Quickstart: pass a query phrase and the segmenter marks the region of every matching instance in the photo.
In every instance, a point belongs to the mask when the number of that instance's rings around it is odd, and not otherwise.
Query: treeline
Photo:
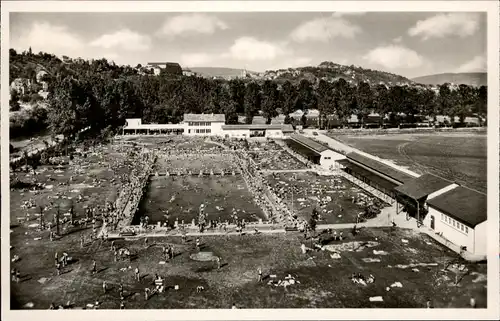
[[[124,125],[126,118],[142,118],[144,122],[157,123],[181,122],[183,113],[224,113],[228,124],[237,123],[239,115],[244,115],[248,124],[260,111],[268,123],[279,114],[285,114],[287,124],[292,121],[288,115],[297,110],[307,111],[318,108],[322,119],[327,115],[334,115],[344,125],[352,114],[358,115],[362,124],[373,111],[394,121],[400,113],[405,113],[407,122],[415,121],[417,115],[430,116],[443,115],[450,116],[452,121],[457,115],[462,123],[467,116],[487,116],[487,87],[476,88],[462,85],[453,90],[448,84],[441,85],[437,93],[429,87],[395,86],[389,88],[384,85],[371,86],[364,82],[354,86],[342,79],[332,82],[323,81],[313,82],[303,79],[297,85],[287,82],[282,84],[269,80],[260,83],[237,80],[214,80],[192,76],[188,77],[165,73],[158,76],[139,74],[138,69],[127,66],[119,66],[102,59],[100,60],[71,62],[50,75],[47,117],[46,123],[54,134],[71,135],[90,125],[95,130],[113,131]]]

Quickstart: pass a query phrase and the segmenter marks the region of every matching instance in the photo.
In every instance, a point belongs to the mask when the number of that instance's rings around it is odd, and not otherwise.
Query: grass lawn
[[[334,138],[363,151],[394,162],[399,165],[407,167],[412,170],[421,174],[426,173],[434,174],[484,192],[486,191],[487,173],[487,135],[478,133],[433,133],[431,134],[402,134],[359,136],[351,135],[335,136]]]
[[[220,217],[222,221],[231,220],[231,214],[236,208],[238,218],[247,221],[256,221],[260,218],[266,219],[259,206],[254,203],[253,198],[241,176],[227,176],[204,177],[192,176],[151,177],[148,191],[140,207],[140,211],[135,220],[141,215],[148,215],[153,224],[158,221],[164,221],[164,211],[168,210],[171,223],[177,218],[180,224],[182,220],[189,224],[193,218],[197,219],[200,206],[204,202],[208,220],[216,220]]]
[[[33,220],[35,215],[39,213],[38,206],[48,207],[44,214],[46,220],[50,220],[57,211],[50,203],[60,204],[62,213],[68,212],[72,203],[74,206],[76,218],[83,217],[85,212],[84,208],[88,206],[104,206],[107,201],[114,201],[119,193],[120,179],[121,175],[128,175],[134,164],[111,146],[100,147],[92,154],[85,158],[75,158],[72,164],[60,167],[48,165],[37,168],[36,178],[32,173],[19,172],[11,173],[12,176],[23,182],[27,183],[36,181],[46,186],[42,189],[36,190],[12,188],[10,193],[11,211],[10,216],[12,224],[17,223],[17,217],[25,217],[28,212]],[[22,208],[23,202],[31,200],[35,207],[27,208]],[[80,194],[82,199],[78,200]],[[72,182],[69,181],[72,176]]]
[[[252,154],[256,163],[264,170],[289,170],[304,169],[308,167],[286,151],[276,144],[268,144],[252,148]]]
[[[281,194],[290,209],[292,201],[292,189],[293,191],[293,201],[294,211],[299,217],[309,220],[315,206],[321,216],[318,224],[356,223],[357,214],[364,211],[364,207],[356,203],[352,203],[352,198],[361,195],[371,198],[373,197],[342,177],[332,176],[320,176],[310,172],[301,172],[297,173],[280,173],[270,174],[266,177],[272,188],[276,191]],[[323,206],[319,205],[321,199],[324,201]]]
[[[96,241],[81,249],[79,243],[80,232],[64,236],[60,241],[48,242],[46,232],[42,241],[32,241],[38,234],[18,226],[11,234],[13,248],[11,252],[20,256],[21,260],[12,265],[21,270],[23,281],[18,284],[12,283],[11,304],[15,310],[32,301],[35,309],[47,309],[51,302],[58,304],[72,303],[76,308],[100,300],[103,309],[115,309],[119,307],[118,284],[124,282],[127,309],[184,308],[230,308],[233,303],[242,308],[331,308],[390,307],[423,308],[429,299],[436,308],[452,308],[467,307],[470,297],[475,297],[479,308],[486,306],[486,265],[468,265],[469,273],[462,278],[458,286],[454,285],[455,271],[440,272],[445,261],[457,256],[423,235],[408,230],[364,229],[355,238],[345,230],[346,240],[330,244],[328,248],[340,250],[341,259],[333,259],[328,250],[302,254],[299,248],[304,236],[298,233],[268,235],[214,236],[201,238],[202,252],[211,252],[222,258],[222,268],[218,271],[213,262],[202,262],[191,260],[190,255],[196,253],[192,237],[186,245],[177,237],[151,238],[147,249],[142,239],[130,241],[116,240],[117,247],[126,247],[139,256],[132,262],[114,262],[109,242]],[[153,295],[147,302],[144,297],[144,287],[152,287],[152,280],[155,272],[166,279],[167,293]],[[69,265],[61,276],[54,276],[54,255],[56,251],[60,254],[64,251],[77,261]],[[290,285],[286,290],[281,286],[267,285],[271,274],[282,280],[289,273],[301,284]],[[166,264],[160,265],[161,245],[173,244],[178,255]],[[349,278],[352,272],[375,276],[375,282],[366,286],[352,283]],[[418,273],[403,265],[435,262],[438,266],[418,267]],[[98,272],[95,276],[90,276],[91,260],[96,259]],[[134,280],[133,271],[137,265],[143,276],[139,282]],[[263,269],[264,282],[257,283],[257,268]],[[101,288],[104,279],[112,289],[106,295]],[[383,302],[369,302],[371,296],[383,296]],[[402,288],[385,289],[395,282],[401,282]],[[372,250],[385,251],[388,255],[374,255]],[[206,290],[198,294],[195,288],[201,284]],[[132,266],[123,273],[120,268]],[[179,285],[179,290],[171,289],[175,285]],[[401,243],[404,238],[408,243]]]

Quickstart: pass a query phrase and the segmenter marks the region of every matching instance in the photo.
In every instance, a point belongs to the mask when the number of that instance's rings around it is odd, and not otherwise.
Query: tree
[[[369,84],[365,82],[361,82],[357,87],[356,94],[357,112],[358,118],[361,122],[362,126],[363,126],[366,118],[370,112],[373,107],[373,102],[374,98]]]
[[[236,109],[236,113],[241,114],[245,112],[245,84],[239,79],[234,79],[229,81],[229,84],[231,99],[234,104]]]
[[[425,115],[433,118],[434,122],[435,121],[437,120],[437,116],[438,110],[436,93],[431,89],[425,89],[421,94],[421,102],[423,106],[422,110]]]
[[[451,118],[451,122],[453,125],[455,114],[453,96],[448,83],[446,83],[439,86],[439,92],[438,105],[439,111],[441,114],[449,116]]]
[[[311,231],[316,232],[317,222],[319,218],[319,214],[316,208],[313,208],[311,216],[309,220],[309,224],[308,224]]]
[[[246,86],[245,101],[245,121],[247,124],[251,124],[255,113],[261,109],[261,95],[260,88],[259,84],[255,82],[251,82]]]
[[[471,110],[470,108],[474,101],[475,91],[469,85],[461,84],[456,92],[456,100],[457,114],[459,118],[460,123],[463,124],[465,120],[466,116],[471,115]]]
[[[486,116],[487,114],[487,87],[485,86],[481,86],[477,91],[477,99],[474,107],[474,111],[478,114],[477,115],[479,121],[479,125],[482,126],[482,118]]]
[[[270,124],[272,119],[278,115],[277,111],[279,100],[279,92],[277,88],[277,84],[269,80],[266,80],[263,85],[262,90],[263,90],[262,107],[263,116],[266,120],[266,124]]]
[[[236,111],[236,107],[234,101],[230,100],[230,95],[226,87],[221,87],[221,89],[219,97],[219,102],[220,106],[224,112],[226,120],[226,124],[237,124],[238,122],[238,115]]]
[[[389,104],[391,107],[389,120],[393,126],[394,125],[399,124],[399,117],[400,119],[399,113],[404,112],[407,101],[405,97],[407,94],[406,88],[401,86],[392,86],[389,91]]]
[[[318,126],[321,130],[323,127],[323,118],[332,113],[333,109],[333,106],[335,102],[335,97],[333,94],[333,86],[329,83],[322,79],[318,84],[317,93],[317,104],[319,113],[318,122]]]
[[[347,119],[350,115],[349,105],[352,100],[352,90],[347,82],[342,78],[334,83],[334,100],[335,104],[334,108],[337,115],[342,125],[346,123]]]
[[[381,127],[384,123],[384,119],[386,115],[390,112],[389,97],[389,91],[385,85],[383,84],[378,84],[375,89],[374,106],[376,111],[380,116]]]
[[[280,100],[282,103],[282,112],[285,116],[285,124],[289,124],[292,122],[289,114],[293,113],[295,110],[297,98],[297,91],[294,85],[290,81],[286,81],[283,85],[280,91]]]
[[[299,85],[298,92],[298,96],[296,102],[296,109],[300,109],[306,113],[307,110],[316,108],[317,104],[317,101],[315,93],[311,83],[307,79],[302,79]]]

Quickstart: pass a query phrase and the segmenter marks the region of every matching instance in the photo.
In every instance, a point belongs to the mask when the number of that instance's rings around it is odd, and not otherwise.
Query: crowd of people
[[[137,164],[141,164],[141,166],[134,167],[129,176],[128,183],[123,185],[119,196],[115,203],[115,209],[113,216],[118,219],[110,222],[113,227],[117,227],[117,224],[124,225],[130,225],[131,221],[137,210],[140,202],[147,186],[149,176],[152,174],[157,156],[151,152],[146,152],[138,155],[135,160]]]

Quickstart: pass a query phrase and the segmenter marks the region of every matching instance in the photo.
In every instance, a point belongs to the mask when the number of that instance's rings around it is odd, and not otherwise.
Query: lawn
[[[170,223],[178,219],[179,224],[183,220],[187,223],[191,223],[192,219],[197,219],[200,205],[204,204],[208,220],[230,220],[234,209],[238,218],[247,221],[256,221],[260,218],[266,219],[261,209],[254,203],[253,198],[247,188],[243,178],[239,175],[206,177],[188,176],[152,177],[145,197],[140,206],[140,210],[132,224],[136,224],[140,215],[148,215],[152,223],[165,220],[164,215],[168,209]]]
[[[259,167],[263,170],[290,170],[303,169],[307,168],[307,166],[291,155],[280,146],[277,144],[268,144],[264,144],[255,146],[251,146],[251,154],[254,160]]]
[[[319,224],[355,223],[356,219],[358,213],[363,212],[365,207],[359,202],[363,199],[372,199],[373,197],[342,177],[332,176],[322,176],[309,172],[301,172],[297,173],[280,173],[268,174],[266,178],[274,192],[280,197],[284,199],[288,207],[292,210],[292,190],[293,192],[293,209],[296,214],[306,220],[310,218],[313,208],[317,209],[320,215]]]
[[[487,135],[479,133],[433,133],[431,134],[400,134],[359,136],[351,135],[335,136],[334,138],[363,151],[385,159],[392,160],[398,165],[404,166],[420,174],[429,173],[440,176],[481,191],[485,192],[487,184]]]
[[[185,244],[177,237],[165,237],[150,239],[148,247],[144,246],[144,240],[117,240],[116,245],[139,255],[131,262],[114,262],[109,241],[95,241],[80,248],[79,242],[80,232],[64,236],[60,241],[47,242],[47,231],[42,234],[18,226],[11,234],[13,248],[10,253],[19,255],[22,259],[12,265],[21,270],[22,282],[12,283],[11,304],[13,309],[23,308],[28,303],[33,303],[33,309],[47,309],[52,301],[57,305],[69,303],[78,308],[99,300],[103,309],[115,309],[119,307],[118,285],[122,281],[125,292],[125,305],[127,309],[216,308],[230,308],[233,303],[240,308],[411,308],[424,308],[428,299],[437,308],[466,308],[471,297],[475,297],[478,307],[486,307],[486,264],[465,264],[469,271],[455,286],[455,270],[441,271],[444,262],[455,259],[456,255],[434,242],[426,236],[409,230],[395,229],[364,229],[355,237],[344,230],[345,240],[330,243],[325,251],[312,251],[302,255],[300,244],[304,242],[302,233],[231,236],[206,236],[201,238],[201,250],[221,257],[222,267],[217,271],[215,263],[195,261],[189,257],[197,252],[191,236]],[[144,287],[152,287],[153,276],[157,273],[166,279],[167,293],[156,294],[146,301],[144,297]],[[67,252],[76,261],[65,268],[61,276],[55,276],[54,253]],[[164,265],[160,264],[161,246],[173,243],[177,255]],[[349,279],[353,272],[375,276],[375,282],[366,286],[354,283]],[[269,280],[283,280],[289,273],[299,282],[287,287],[268,285]],[[93,258],[97,263],[98,273],[93,276],[89,273]],[[134,267],[140,267],[141,281],[134,281],[133,274]],[[262,283],[257,282],[257,269],[262,267],[264,278]],[[103,294],[102,283],[105,279],[111,288],[107,294]],[[369,297],[382,296],[384,302],[370,302]],[[339,260],[331,257],[333,249],[340,253]],[[196,286],[204,286],[204,291],[197,293]],[[403,287],[390,287],[396,282],[400,282]],[[32,241],[40,235],[42,240]],[[180,286],[178,290],[172,289],[176,285]]]
[[[11,206],[11,224],[17,223],[18,219],[29,214],[30,219],[35,219],[35,215],[40,214],[39,206],[46,208],[44,214],[45,220],[51,220],[56,212],[56,204],[60,205],[61,213],[67,213],[73,204],[76,218],[84,217],[85,207],[92,206],[104,206],[107,201],[114,201],[119,193],[121,178],[128,175],[134,165],[133,161],[110,145],[98,147],[86,157],[76,157],[70,164],[61,166],[44,165],[36,168],[36,175],[31,172],[11,172],[11,178],[27,184],[37,183],[41,184],[40,188],[30,188],[28,184],[25,188],[11,188],[10,198]]]

